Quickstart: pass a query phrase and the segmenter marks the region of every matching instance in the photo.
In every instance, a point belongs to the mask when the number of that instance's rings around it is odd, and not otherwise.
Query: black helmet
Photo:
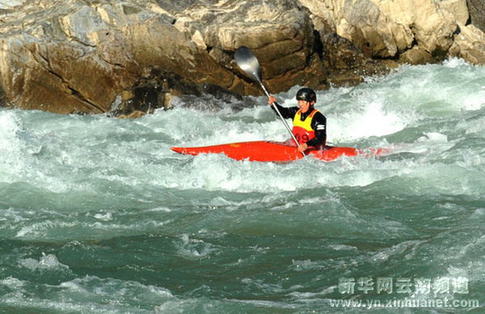
[[[302,88],[297,92],[296,97],[297,100],[302,100],[310,102],[316,102],[316,94],[313,89],[307,88]]]

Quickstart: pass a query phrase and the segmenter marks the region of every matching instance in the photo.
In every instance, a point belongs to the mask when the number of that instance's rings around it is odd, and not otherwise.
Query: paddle
[[[260,68],[258,60],[249,48],[244,46],[242,46],[236,50],[234,56],[235,60],[238,65],[249,77],[258,82],[260,86],[268,98],[271,97],[261,80],[260,75]],[[294,135],[291,130],[287,122],[283,117],[274,102],[273,107],[298,147],[299,143]],[[306,155],[302,152],[303,156]]]

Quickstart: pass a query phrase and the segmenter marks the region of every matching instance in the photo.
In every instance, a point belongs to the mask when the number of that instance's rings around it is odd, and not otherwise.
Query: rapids
[[[170,151],[170,146],[198,146],[250,140],[286,140],[286,131],[261,96],[258,107],[247,107],[235,100],[226,104],[208,97],[205,104],[212,111],[192,107],[179,100],[174,110],[162,111],[134,120],[121,120],[104,116],[58,115],[44,112],[0,109],[0,312],[85,313],[227,313],[256,312],[260,313],[327,312],[373,310],[390,313],[415,311],[411,305],[398,303],[408,300],[436,303],[419,309],[445,313],[475,309],[476,313],[485,311],[485,68],[452,58],[439,65],[403,66],[386,76],[368,78],[360,86],[335,88],[318,92],[317,108],[327,116],[329,143],[359,148],[386,147],[393,153],[380,158],[343,158],[329,164],[308,158],[287,164],[233,161],[222,155],[183,156]],[[297,87],[276,96],[285,107],[293,105]],[[438,306],[436,300],[441,300],[452,307]]]

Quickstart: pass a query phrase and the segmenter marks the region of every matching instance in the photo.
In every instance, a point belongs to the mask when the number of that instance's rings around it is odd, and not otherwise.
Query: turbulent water
[[[103,116],[57,115],[38,111],[0,110],[0,312],[43,313],[226,313],[363,312],[369,309],[383,313],[427,311],[450,313],[465,311],[483,313],[485,306],[485,69],[454,58],[440,65],[404,66],[384,77],[370,78],[358,86],[318,92],[318,107],[328,119],[328,139],[333,145],[390,148],[391,154],[378,158],[352,157],[326,163],[308,158],[287,164],[234,161],[222,155],[183,156],[170,151],[170,146],[195,146],[261,139],[286,140],[287,132],[261,97],[259,106],[238,110],[238,102],[224,103],[206,99],[205,107],[222,110],[202,110],[179,103],[173,111],[163,111],[135,120],[120,120]],[[277,97],[284,106],[294,105],[295,88]]]

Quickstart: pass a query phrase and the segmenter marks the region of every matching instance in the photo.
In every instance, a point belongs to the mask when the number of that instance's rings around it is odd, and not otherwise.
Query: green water
[[[485,312],[485,67],[475,67],[454,58],[441,65],[405,66],[387,76],[368,80],[359,86],[318,92],[318,108],[327,116],[329,141],[340,146],[389,148],[392,154],[379,158],[353,157],[325,163],[307,158],[287,165],[231,160],[222,155],[184,156],[169,151],[170,146],[193,146],[262,139],[286,140],[285,130],[261,98],[262,106],[233,110],[243,103],[217,103],[219,111],[194,109],[179,101],[174,111],[163,111],[135,120],[120,120],[102,116],[58,115],[35,111],[0,110],[0,313],[330,313],[339,312],[416,313]],[[284,105],[294,105],[295,89],[277,96]],[[409,300],[424,302],[414,308]],[[209,100],[208,108],[218,100]]]

